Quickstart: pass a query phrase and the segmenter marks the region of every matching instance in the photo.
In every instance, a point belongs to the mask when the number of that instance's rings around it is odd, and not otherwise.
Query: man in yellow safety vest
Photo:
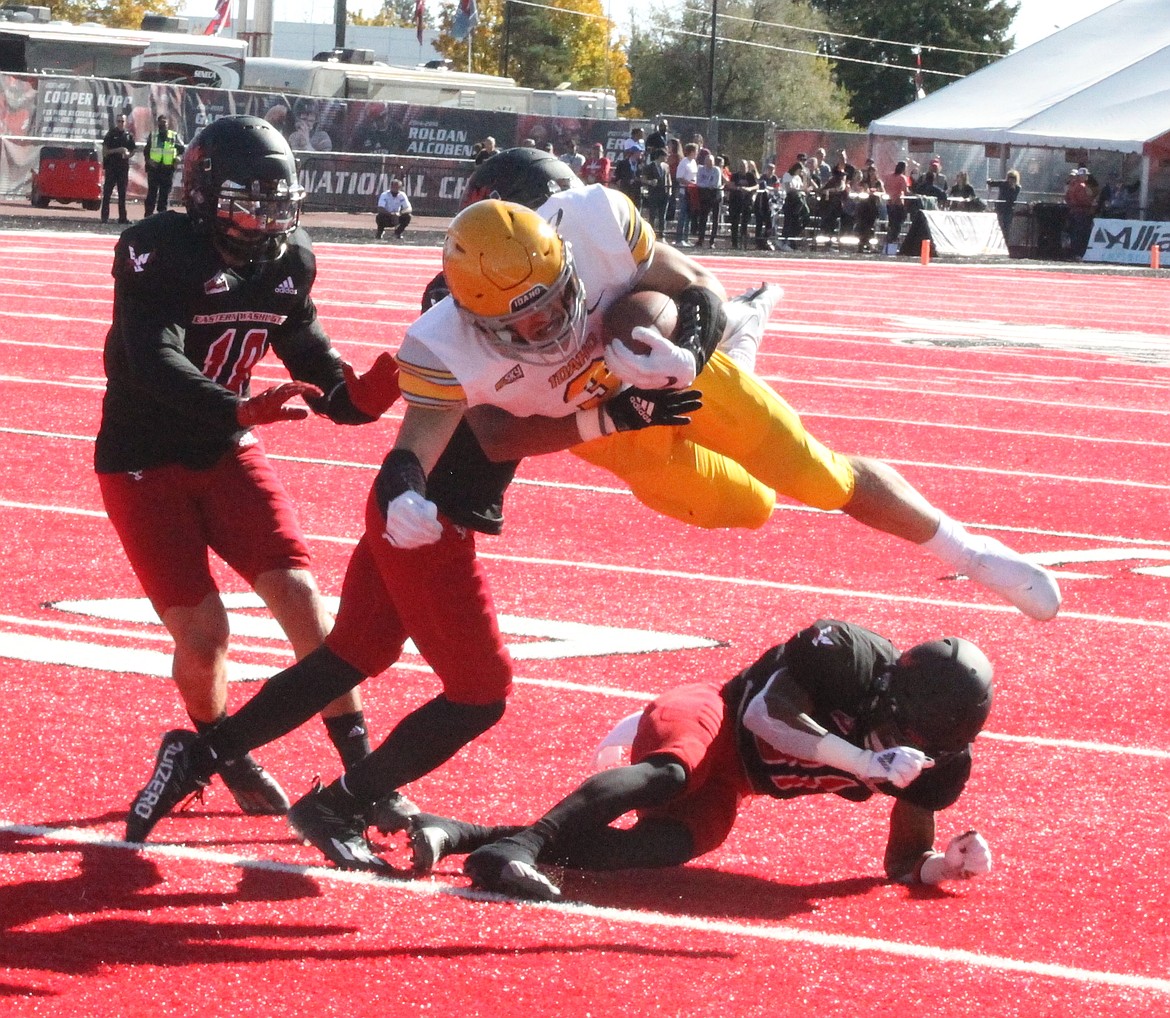
[[[156,211],[161,212],[166,210],[178,159],[186,147],[177,133],[169,128],[168,118],[164,115],[159,115],[156,122],[157,126],[147,137],[144,150],[147,180],[147,194],[145,204],[145,216],[150,216]]]

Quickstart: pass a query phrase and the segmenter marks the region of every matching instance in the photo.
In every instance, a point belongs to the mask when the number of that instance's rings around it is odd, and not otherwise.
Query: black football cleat
[[[133,800],[127,820],[125,838],[126,842],[143,843],[157,823],[183,801],[208,785],[207,779],[196,774],[193,765],[191,747],[198,737],[194,731],[172,730],[165,734],[159,749],[152,778]]]
[[[461,822],[431,814],[420,813],[411,818],[409,835],[412,857],[412,870],[415,875],[425,875],[430,873],[438,861],[458,851],[467,840],[464,833],[466,825]]]
[[[508,838],[498,842],[481,847],[467,856],[464,863],[464,873],[471,878],[474,887],[516,898],[543,901],[555,901],[561,898],[561,890],[539,871],[533,862],[521,857],[528,854],[510,845]]]
[[[278,782],[248,753],[237,759],[224,763],[217,771],[243,813],[255,816],[287,814],[290,807],[290,800]]]
[[[296,802],[288,812],[289,823],[293,830],[305,843],[318,849],[328,860],[341,869],[391,873],[390,865],[375,853],[365,835],[367,824],[365,817],[355,809],[355,800],[339,788],[321,786],[319,782],[308,794]]]
[[[412,819],[421,812],[415,803],[399,792],[395,791],[379,799],[370,809],[370,825],[375,827],[383,837],[406,830],[411,826]]]

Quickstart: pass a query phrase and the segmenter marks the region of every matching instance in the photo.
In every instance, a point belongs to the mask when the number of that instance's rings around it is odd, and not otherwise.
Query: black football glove
[[[616,431],[631,431],[659,425],[672,426],[690,424],[690,414],[702,406],[701,391],[690,389],[685,390],[647,389],[631,387],[623,390],[604,404],[604,408]]]

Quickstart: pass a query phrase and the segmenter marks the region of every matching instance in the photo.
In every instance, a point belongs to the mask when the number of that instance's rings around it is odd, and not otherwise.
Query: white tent
[[[1035,146],[1141,154],[1142,159],[1142,205],[1146,206],[1151,158],[1170,159],[1170,0],[1123,0],[934,93],[871,123],[870,135],[1013,146]]]

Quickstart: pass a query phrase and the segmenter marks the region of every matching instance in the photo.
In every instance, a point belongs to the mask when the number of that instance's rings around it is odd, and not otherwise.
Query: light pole
[[[716,42],[717,6],[718,0],[712,0],[711,11],[711,28],[709,45],[707,118],[709,122],[714,116],[715,61]]]

